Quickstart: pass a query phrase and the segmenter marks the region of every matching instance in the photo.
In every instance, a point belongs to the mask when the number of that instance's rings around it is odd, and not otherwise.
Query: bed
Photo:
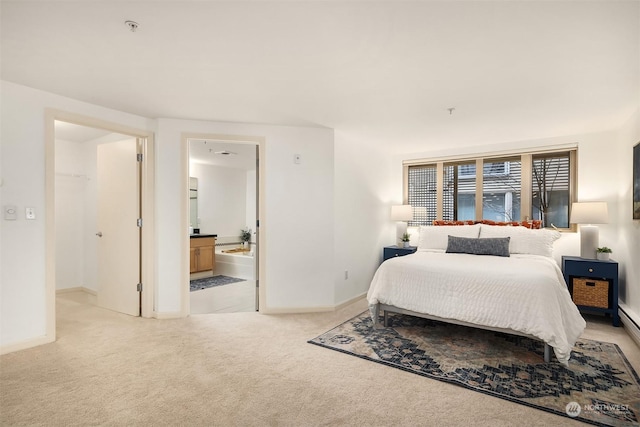
[[[388,312],[395,312],[538,339],[545,343],[545,361],[549,362],[552,348],[559,363],[567,365],[575,342],[582,333],[586,325],[570,296],[560,269],[551,255],[553,243],[560,235],[556,230],[535,230],[520,226],[476,225],[440,227],[421,227],[418,248],[415,254],[389,259],[381,264],[372,281],[367,297],[375,327],[382,327],[379,323],[380,314],[384,313],[385,325]],[[498,255],[484,253],[497,251]]]

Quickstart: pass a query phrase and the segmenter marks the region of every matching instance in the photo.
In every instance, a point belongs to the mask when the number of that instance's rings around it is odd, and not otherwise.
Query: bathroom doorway
[[[189,298],[190,314],[202,314],[257,311],[259,306],[258,292],[259,288],[258,261],[259,245],[259,184],[259,145],[255,142],[234,141],[212,138],[188,138],[189,164]]]

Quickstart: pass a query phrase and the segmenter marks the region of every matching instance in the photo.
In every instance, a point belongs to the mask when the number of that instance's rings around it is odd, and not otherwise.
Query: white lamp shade
[[[577,202],[572,204],[570,222],[577,224],[603,224],[608,223],[608,210],[606,202]]]
[[[413,219],[413,210],[411,205],[395,205],[391,207],[391,219],[395,221],[409,221]]]

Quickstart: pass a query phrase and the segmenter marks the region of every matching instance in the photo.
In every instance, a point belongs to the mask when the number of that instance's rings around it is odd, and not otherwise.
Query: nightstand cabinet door
[[[618,301],[618,263],[612,260],[606,261],[576,257],[562,256],[562,269],[564,277],[573,300],[581,312],[590,312],[603,313],[612,317],[613,326],[619,326]]]

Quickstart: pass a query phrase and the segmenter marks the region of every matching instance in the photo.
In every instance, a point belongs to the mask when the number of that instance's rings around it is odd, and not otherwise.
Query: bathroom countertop
[[[217,234],[190,234],[190,238],[202,238],[213,237],[217,237]]]

